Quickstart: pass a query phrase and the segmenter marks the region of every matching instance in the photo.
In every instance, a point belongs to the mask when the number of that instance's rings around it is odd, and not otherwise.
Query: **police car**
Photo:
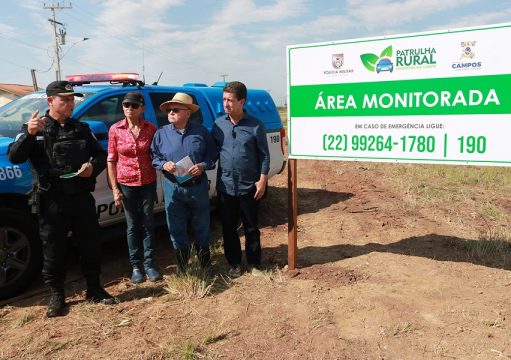
[[[29,163],[18,165],[11,164],[7,157],[7,148],[20,131],[22,125],[30,119],[32,113],[37,109],[43,115],[47,109],[46,96],[44,92],[34,92],[0,107],[0,299],[9,298],[23,290],[38,273],[42,258],[36,218],[31,212],[28,203],[28,195],[32,187],[32,177]],[[107,150],[108,130],[113,123],[124,118],[122,103],[124,95],[130,91],[137,91],[143,94],[146,103],[144,115],[145,119],[160,127],[168,123],[167,114],[159,109],[160,104],[170,99],[178,92],[188,93],[200,107],[200,111],[193,113],[190,121],[199,123],[211,130],[215,119],[224,114],[223,105],[223,87],[226,83],[216,83],[211,86],[199,83],[189,83],[182,86],[172,86],[146,85],[140,80],[137,73],[108,73],[104,74],[74,75],[66,76],[66,80],[72,83],[76,91],[84,94],[83,98],[76,97],[76,106],[72,117],[88,123],[91,129],[103,147]],[[263,122],[266,129],[271,160],[269,177],[282,172],[285,166],[283,143],[285,132],[277,109],[269,93],[263,90],[249,89],[245,109],[249,113]],[[107,226],[124,222],[123,212],[115,207],[105,171],[97,177],[95,196],[98,216],[104,234],[107,230]],[[216,169],[207,172],[210,183],[210,197],[215,195]],[[154,211],[163,212],[161,181],[158,181],[158,198]]]

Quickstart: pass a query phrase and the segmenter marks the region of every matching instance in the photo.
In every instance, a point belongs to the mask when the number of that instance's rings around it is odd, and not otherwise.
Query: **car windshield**
[[[0,137],[7,137],[14,138],[20,131],[22,125],[28,121],[36,110],[39,110],[40,115],[44,115],[48,107],[45,93],[33,93],[20,98],[6,104],[0,107]],[[87,98],[93,94],[91,93],[84,93],[84,97],[75,97],[75,104],[77,106]]]
[[[386,65],[390,64],[390,60],[386,59],[382,59],[380,62],[380,64],[385,65]]]

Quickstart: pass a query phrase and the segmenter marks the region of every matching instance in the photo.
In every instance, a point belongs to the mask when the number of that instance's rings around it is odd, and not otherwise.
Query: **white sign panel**
[[[288,62],[288,110],[289,158],[301,158],[432,163],[511,166],[511,60],[511,48],[505,45],[511,37],[511,23],[483,27],[314,44],[289,46],[287,50]]]

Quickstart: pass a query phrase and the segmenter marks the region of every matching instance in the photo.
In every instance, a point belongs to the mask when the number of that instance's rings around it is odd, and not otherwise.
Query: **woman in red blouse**
[[[128,92],[122,102],[125,118],[112,125],[109,131],[108,154],[107,162],[109,179],[112,187],[115,206],[119,208],[123,205],[127,224],[127,239],[129,251],[129,259],[133,270],[131,279],[133,283],[141,283],[144,278],[144,273],[150,281],[156,281],[161,279],[162,275],[155,269],[153,261],[154,239],[154,220],[153,211],[156,194],[156,173],[152,163],[150,146],[156,129],[154,125],[144,120],[143,115],[145,102],[143,95],[137,92]]]

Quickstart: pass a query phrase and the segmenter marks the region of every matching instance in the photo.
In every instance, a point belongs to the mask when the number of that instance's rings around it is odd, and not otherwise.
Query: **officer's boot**
[[[198,248],[197,253],[197,255],[201,269],[206,272],[210,275],[212,274],[211,255],[209,247],[201,247],[203,248]]]
[[[105,289],[101,285],[98,278],[94,277],[95,278],[87,278],[86,282],[87,282],[86,300],[97,303],[101,303],[107,305],[111,305],[117,303],[117,301],[114,297],[107,293]]]
[[[58,286],[50,286],[50,297],[48,305],[47,313],[47,317],[53,317],[62,316],[66,315],[66,307],[64,287],[62,284]]]
[[[184,248],[180,248],[176,249],[177,270],[178,274],[185,274],[188,267],[188,262],[190,255],[190,249],[191,248],[188,247]]]

